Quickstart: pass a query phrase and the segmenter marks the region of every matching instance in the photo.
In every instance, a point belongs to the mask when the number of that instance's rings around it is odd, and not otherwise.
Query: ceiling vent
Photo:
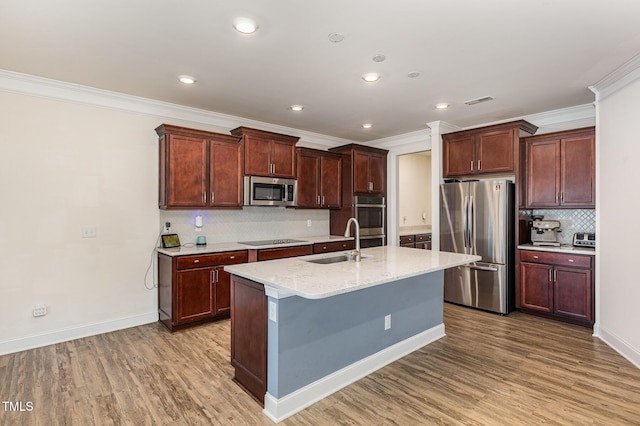
[[[473,105],[489,101],[495,99],[489,96],[485,96],[487,97],[483,97],[471,100],[464,102],[465,104],[470,106]]]

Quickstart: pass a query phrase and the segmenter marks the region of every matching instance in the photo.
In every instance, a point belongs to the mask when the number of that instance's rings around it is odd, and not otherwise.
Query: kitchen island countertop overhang
[[[326,264],[313,263],[309,260],[335,257],[341,253],[335,253],[305,256],[262,262],[224,266],[227,272],[264,285],[270,297],[281,298],[295,295],[308,299],[320,299],[358,290],[466,264],[481,260],[480,256],[425,250],[418,250],[394,246],[380,246],[361,250],[363,257],[360,262],[348,261]]]

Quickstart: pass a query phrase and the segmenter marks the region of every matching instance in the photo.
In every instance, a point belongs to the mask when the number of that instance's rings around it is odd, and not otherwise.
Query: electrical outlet
[[[170,233],[171,231],[171,223],[169,222],[165,222],[164,226],[163,233]]]
[[[275,322],[277,322],[277,306],[275,302],[271,301],[269,301],[269,311],[268,316],[270,321]]]
[[[384,330],[389,330],[391,327],[391,316],[390,314],[385,316],[384,326]]]
[[[47,312],[47,310],[46,305],[42,304],[35,304],[33,308],[33,316],[36,317],[45,316]]]
[[[82,226],[82,238],[96,238],[96,227],[94,226]]]
[[[309,218],[307,221],[307,227],[311,227],[312,226],[312,222]]]

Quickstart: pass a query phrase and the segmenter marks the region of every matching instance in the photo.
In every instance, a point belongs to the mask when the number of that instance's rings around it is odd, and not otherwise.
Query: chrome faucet
[[[350,237],[350,227],[351,223],[355,223],[355,250],[351,251],[349,255],[351,259],[357,262],[361,261],[360,242],[360,227],[358,222],[356,218],[352,217],[347,221],[346,229],[344,235],[346,237]]]

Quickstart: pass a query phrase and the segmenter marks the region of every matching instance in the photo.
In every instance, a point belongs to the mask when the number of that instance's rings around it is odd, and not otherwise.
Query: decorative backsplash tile
[[[533,215],[543,215],[545,220],[558,220],[561,224],[561,232],[558,233],[558,241],[562,244],[572,244],[574,232],[586,232],[595,233],[595,209],[535,209],[533,210],[524,210],[520,211],[520,217],[529,217]]]
[[[205,235],[208,243],[217,243],[261,240],[266,239],[319,236],[329,234],[329,210],[301,210],[278,207],[245,207],[241,210],[161,210],[159,228],[161,230],[165,222],[171,222],[172,233],[177,233],[182,243],[195,243],[197,236]],[[203,216],[203,226],[201,231],[195,231],[195,217],[199,215]],[[306,226],[309,220],[312,226]]]

